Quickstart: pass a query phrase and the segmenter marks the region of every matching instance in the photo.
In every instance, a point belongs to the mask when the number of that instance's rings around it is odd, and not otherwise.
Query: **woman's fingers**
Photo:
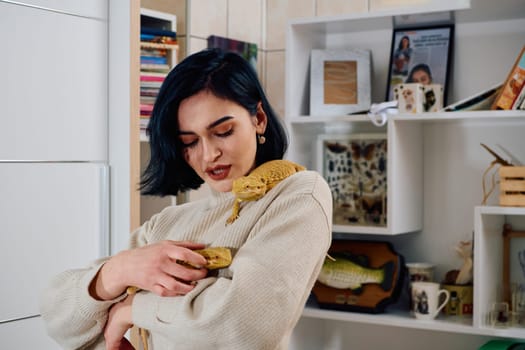
[[[202,279],[206,276],[208,270],[198,267],[206,265],[206,259],[201,255],[193,251],[193,249],[201,249],[205,246],[202,244],[191,242],[162,241],[130,251],[128,251],[128,273],[132,275],[133,281],[131,285],[137,286],[141,289],[149,290],[155,293],[163,296],[170,295],[179,295],[188,293],[193,287],[192,282]]]
[[[152,292],[153,292],[161,296],[173,296],[184,295],[191,291],[195,287],[194,283],[185,281],[179,280],[171,276],[166,275],[164,278],[160,279],[158,284],[153,287]]]
[[[178,279],[190,282],[204,278],[207,274],[207,270],[203,267],[197,266],[190,264],[186,261],[178,260],[171,260],[166,261],[162,269],[165,273]],[[206,265],[205,264],[201,265],[202,266]]]
[[[205,258],[201,255],[192,250],[198,249],[202,249],[206,246],[203,244],[185,241],[181,242],[169,241],[165,241],[167,245],[166,248],[166,253],[169,257],[171,259],[175,261],[181,261],[191,265],[195,267],[204,267],[207,262]]]

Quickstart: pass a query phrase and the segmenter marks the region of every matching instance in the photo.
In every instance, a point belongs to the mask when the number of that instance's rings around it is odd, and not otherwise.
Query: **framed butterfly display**
[[[319,135],[317,145],[317,169],[324,177],[332,190],[333,202],[333,225],[338,225],[387,227],[387,141],[386,134],[366,133],[364,134],[338,135]]]

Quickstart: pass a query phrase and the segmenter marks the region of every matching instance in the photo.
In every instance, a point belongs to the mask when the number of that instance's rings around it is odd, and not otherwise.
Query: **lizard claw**
[[[227,219],[226,224],[226,226],[234,222],[239,216],[237,215],[232,215]]]

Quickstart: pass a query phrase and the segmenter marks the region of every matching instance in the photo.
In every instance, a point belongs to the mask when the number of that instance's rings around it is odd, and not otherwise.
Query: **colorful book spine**
[[[502,90],[495,100],[491,108],[491,109],[496,110],[507,110],[512,109],[513,104],[525,84],[525,45],[521,51],[507,78],[504,83]]]
[[[140,62],[146,64],[167,64],[167,58],[165,57],[146,56],[145,56],[140,56]]]
[[[147,35],[158,36],[164,36],[169,37],[176,38],[176,32],[168,30],[159,29],[155,28],[147,27],[142,26],[144,27],[141,27],[141,34]]]
[[[163,82],[165,78],[165,76],[164,74],[160,75],[151,75],[151,72],[148,72],[148,74],[141,74],[140,77],[140,81],[147,82]]]
[[[512,109],[515,110],[521,109],[521,110],[525,109],[525,84],[524,84],[521,89],[520,93],[517,96],[515,100],[512,105]]]

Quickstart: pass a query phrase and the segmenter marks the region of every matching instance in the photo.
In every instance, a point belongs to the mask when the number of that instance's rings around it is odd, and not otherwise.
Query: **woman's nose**
[[[212,142],[208,141],[203,141],[203,159],[207,162],[215,161],[222,153],[220,149],[217,145]]]

